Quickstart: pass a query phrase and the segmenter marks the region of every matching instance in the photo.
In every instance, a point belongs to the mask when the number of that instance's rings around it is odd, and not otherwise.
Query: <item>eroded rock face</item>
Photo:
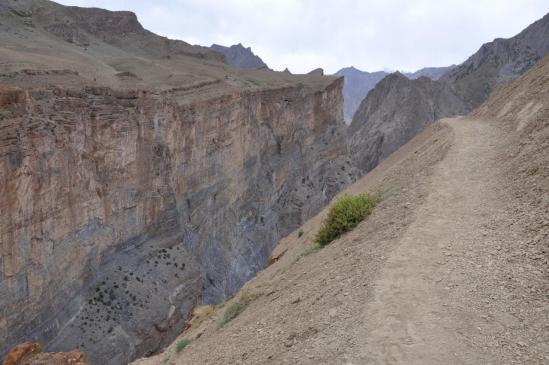
[[[20,89],[1,87],[2,114],[0,118],[0,226],[1,243],[0,280],[0,354],[26,338],[44,343],[49,351],[84,350],[93,364],[121,364],[159,349],[181,331],[192,308],[199,303],[216,303],[231,293],[262,268],[277,241],[323,207],[334,194],[357,177],[348,155],[341,117],[341,80],[336,80],[320,91],[301,86],[255,91],[239,91],[219,97],[187,101],[170,92],[149,92],[138,90],[113,90],[105,87]]]

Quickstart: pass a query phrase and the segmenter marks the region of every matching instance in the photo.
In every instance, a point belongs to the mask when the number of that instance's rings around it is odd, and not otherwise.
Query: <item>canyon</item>
[[[183,330],[191,309],[199,303],[217,303],[238,289],[264,265],[277,241],[325,206],[336,193],[356,179],[356,171],[348,154],[342,114],[341,79],[311,75],[296,76],[264,70],[246,71],[226,66],[221,55],[207,49],[160,37],[143,29],[133,13],[61,6],[45,0],[4,2],[0,9],[2,49],[0,144],[0,230],[1,244],[0,279],[0,354],[5,354],[14,345],[29,340],[42,343],[47,351],[83,350],[94,364],[121,364],[159,350]]]
[[[513,38],[490,41],[462,64],[445,68],[425,68],[413,73],[366,73],[351,67],[327,77],[321,68],[302,75],[273,71],[250,49],[240,45],[202,47],[160,36],[145,29],[132,12],[63,6],[48,0],[4,0],[0,5],[0,304],[0,359],[19,343],[37,342],[48,352],[67,352],[96,365],[179,363],[337,363],[418,359],[417,347],[393,346],[384,340],[386,335],[427,346],[423,339],[433,335],[422,325],[423,312],[406,308],[405,302],[440,313],[444,304],[458,313],[451,325],[468,334],[473,322],[461,312],[462,298],[471,299],[476,320],[490,314],[505,333],[490,327],[487,337],[509,342],[516,333],[534,349],[528,355],[520,343],[500,356],[492,352],[496,344],[486,340],[487,351],[456,341],[463,353],[474,352],[476,362],[510,360],[544,359],[542,320],[536,325],[534,313],[547,315],[539,297],[544,288],[547,201],[547,85],[549,42],[549,14]],[[318,253],[309,246],[333,197],[364,192],[374,193],[381,203],[363,225]],[[492,258],[500,240],[507,246],[501,260],[517,260],[522,271],[510,264],[512,274],[531,287],[519,286],[506,268],[492,271],[474,242],[483,240]],[[445,280],[423,296],[441,301],[420,300],[398,277],[421,281],[422,273]],[[245,296],[252,302],[244,315],[222,328],[220,320],[230,304]],[[498,311],[484,313],[478,286],[483,275]],[[452,276],[434,263],[447,253],[460,258]],[[511,325],[505,306],[533,331]],[[436,330],[441,350],[453,339],[445,331]],[[471,258],[448,237],[456,237],[470,245]],[[510,286],[513,298],[500,298],[498,282]],[[181,354],[175,338],[194,341]],[[528,239],[528,249],[502,236]],[[469,282],[460,274],[469,269],[474,280]],[[499,204],[507,192],[514,200]],[[468,117],[439,120],[472,112]],[[451,289],[467,287],[467,295]],[[69,355],[43,353],[44,358]],[[443,209],[459,200],[455,210]],[[471,226],[475,227],[473,239],[467,235]],[[475,181],[486,194],[477,194]],[[507,214],[513,207],[519,218]],[[506,255],[515,249],[521,256]],[[496,177],[504,189],[498,192]]]
[[[372,214],[354,229],[322,249],[314,249],[314,238],[330,210],[326,209],[282,240],[273,252],[273,263],[246,284],[236,296],[209,310],[196,311],[188,329],[171,345],[158,355],[136,361],[131,365],[184,364],[428,364],[546,364],[549,357],[549,345],[547,293],[549,288],[549,110],[549,56],[522,76],[496,90],[486,102],[467,116],[443,119],[431,124],[339,195],[369,193],[381,197]],[[247,307],[227,324],[220,326],[227,314],[247,297]],[[180,351],[177,344],[187,340],[189,345]]]

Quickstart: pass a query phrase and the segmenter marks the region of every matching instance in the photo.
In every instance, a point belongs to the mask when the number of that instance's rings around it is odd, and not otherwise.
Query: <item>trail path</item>
[[[511,313],[517,304],[512,291],[505,287],[514,269],[504,253],[518,244],[516,234],[509,228],[513,221],[509,201],[502,193],[498,157],[495,141],[502,141],[501,131],[494,124],[464,119],[445,120],[453,128],[455,139],[446,156],[434,169],[427,201],[416,210],[416,218],[403,235],[397,247],[390,255],[374,284],[372,300],[363,307],[364,335],[359,346],[363,361],[379,364],[497,364],[514,362],[509,356],[509,346],[528,347],[535,338],[527,339],[527,333],[521,338],[519,319]]]
[[[514,186],[504,165],[509,138],[497,123],[457,118],[444,120],[428,129],[394,154],[345,192],[352,194],[368,191],[388,191],[371,216],[355,229],[319,251],[305,255],[326,212],[305,223],[301,237],[295,233],[282,240],[274,254],[287,251],[278,262],[258,274],[243,290],[254,295],[255,300],[236,318],[220,329],[218,323],[230,301],[200,325],[183,334],[181,338],[194,339],[190,346],[178,354],[174,345],[158,356],[136,362],[140,365],[167,364],[328,364],[333,365],[446,364],[549,364],[549,307],[547,299],[548,279],[542,260],[532,259],[524,229],[531,220],[524,205],[513,195]]]

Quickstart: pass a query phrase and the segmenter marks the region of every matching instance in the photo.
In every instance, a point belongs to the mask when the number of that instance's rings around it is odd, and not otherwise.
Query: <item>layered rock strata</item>
[[[0,353],[5,353],[12,345],[29,340],[45,343],[47,350],[65,351],[80,347],[94,364],[121,364],[159,349],[183,329],[188,314],[197,303],[216,303],[236,290],[263,266],[276,242],[322,208],[337,191],[354,180],[356,174],[347,153],[341,115],[341,80],[333,80],[316,90],[302,85],[260,90],[244,90],[212,98],[189,99],[173,91],[119,90],[94,86],[79,88],[48,87],[36,88],[1,87],[2,114],[0,118],[0,225],[1,250],[0,271]]]

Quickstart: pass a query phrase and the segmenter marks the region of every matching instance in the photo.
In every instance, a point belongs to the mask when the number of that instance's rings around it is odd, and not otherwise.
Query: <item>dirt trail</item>
[[[504,312],[507,302],[490,303],[493,296],[498,294],[502,272],[497,256],[503,245],[512,244],[512,234],[496,234],[508,225],[507,208],[499,195],[497,154],[492,141],[501,141],[500,130],[490,123],[460,119],[445,121],[451,126],[455,134],[454,142],[445,158],[437,165],[432,176],[430,192],[425,203],[417,209],[415,220],[405,232],[397,249],[392,252],[374,285],[373,301],[364,306],[362,314],[365,333],[362,337],[361,356],[374,363],[439,364],[498,364],[502,360],[500,350],[506,344],[493,342],[500,329],[514,324],[515,320]],[[496,304],[495,314],[491,308]],[[489,318],[495,315],[501,318]]]
[[[369,218],[350,233],[318,252],[295,259],[310,242],[325,212],[307,223],[302,238],[292,235],[283,241],[278,250],[288,250],[281,260],[261,273],[243,289],[259,296],[240,316],[221,329],[216,328],[223,309],[202,326],[187,332],[181,337],[198,338],[179,355],[172,348],[152,359],[141,360],[138,364],[281,364],[541,364],[549,363],[549,309],[546,296],[548,279],[546,271],[529,256],[524,228],[530,219],[510,193],[514,189],[503,167],[508,137],[498,123],[457,118],[444,120],[429,129],[391,157],[346,192],[353,193],[383,189],[391,191]]]

